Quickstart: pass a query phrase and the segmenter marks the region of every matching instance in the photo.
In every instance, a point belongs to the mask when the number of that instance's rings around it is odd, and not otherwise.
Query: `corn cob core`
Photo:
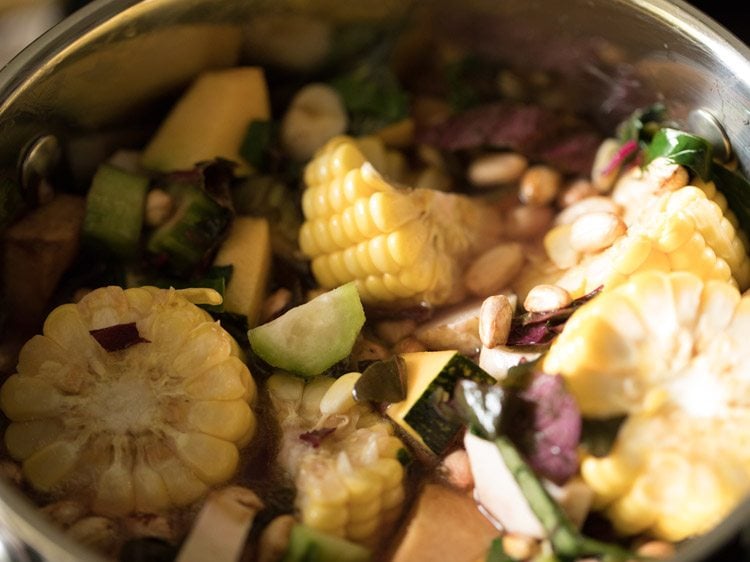
[[[220,298],[213,290],[164,290],[151,287],[131,288],[107,287],[93,291],[76,304],[65,304],[52,311],[44,323],[43,334],[31,338],[20,351],[17,373],[11,376],[0,390],[0,406],[11,421],[4,437],[9,453],[22,463],[24,477],[35,488],[56,497],[71,497],[88,504],[94,513],[115,517],[133,512],[156,512],[191,503],[213,486],[234,476],[239,457],[238,448],[251,441],[257,423],[250,405],[255,395],[255,383],[239,355],[237,343],[205,312],[187,299]],[[89,332],[93,330],[134,322],[141,338],[148,340],[117,351],[106,351]]]
[[[626,534],[647,531],[667,540],[678,540],[709,530],[727,515],[750,489],[750,350],[744,341],[750,328],[750,296],[742,297],[737,289],[724,281],[705,281],[687,272],[648,272],[635,275],[621,285],[598,296],[573,314],[543,362],[545,372],[562,373],[586,417],[601,417],[628,414],[611,452],[603,458],[587,457],[582,464],[582,476],[595,492],[598,506],[604,508],[618,530]]]
[[[396,457],[404,445],[393,433],[392,426],[366,404],[355,404],[351,396],[353,382],[321,376],[307,383],[291,375],[279,373],[271,376],[267,383],[275,413],[283,432],[279,463],[293,479],[297,490],[295,505],[302,521],[314,529],[359,543],[372,548],[388,536],[401,513],[404,496],[404,469]],[[300,439],[300,435],[321,430],[328,431],[316,447]],[[333,402],[341,405],[333,411],[328,406]]]
[[[337,137],[329,142],[305,168],[306,189],[301,200],[305,221],[300,231],[300,248],[311,260],[312,273],[323,288],[332,288],[353,280],[365,302],[428,302],[435,305],[444,303],[454,295],[461,276],[461,269],[468,259],[491,246],[499,237],[500,224],[496,210],[464,196],[427,189],[403,189],[390,184],[364,156],[356,141],[347,137]]]

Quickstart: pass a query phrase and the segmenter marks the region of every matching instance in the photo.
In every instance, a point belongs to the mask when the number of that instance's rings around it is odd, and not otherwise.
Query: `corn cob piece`
[[[404,445],[393,433],[391,425],[367,405],[354,403],[351,390],[359,374],[348,374],[336,380],[321,376],[305,384],[303,380],[284,373],[277,373],[270,377],[267,384],[276,415],[283,432],[279,463],[293,479],[297,489],[296,505],[301,521],[313,529],[350,540],[371,548],[388,536],[401,512],[404,496],[404,468],[396,457]],[[320,441],[312,445],[299,437],[318,434]]]
[[[500,224],[496,210],[464,196],[427,189],[404,189],[396,187],[387,181],[364,154],[376,154],[371,147],[365,151],[350,137],[337,137],[329,142],[305,168],[305,181],[307,188],[301,199],[305,220],[300,232],[300,248],[312,261],[312,272],[323,288],[331,288],[355,280],[362,299],[367,302],[427,302],[438,305],[447,302],[459,289],[462,266],[473,256],[493,245],[499,237]],[[367,146],[376,142],[370,138]]]
[[[115,516],[136,512],[157,512],[191,503],[213,486],[233,477],[239,460],[239,449],[250,441],[257,425],[251,405],[255,396],[255,383],[241,358],[238,344],[194,302],[216,304],[222,297],[210,289],[163,290],[151,287],[132,288],[106,287],[93,291],[76,304],[65,304],[52,311],[44,323],[43,334],[31,338],[20,351],[17,373],[8,378],[0,390],[0,405],[11,422],[5,433],[5,444],[11,456],[22,462],[24,478],[36,489],[57,498],[73,497],[86,503],[95,514]],[[102,330],[112,338],[103,340]]]
[[[628,534],[646,531],[668,540],[678,540],[710,530],[750,491],[750,351],[744,342],[750,327],[750,296],[741,297],[739,291],[728,283],[714,280],[705,281],[693,274],[682,272],[649,272],[637,274],[618,287],[605,292],[574,313],[544,359],[544,371],[563,374],[585,417],[599,417],[628,414],[609,455],[584,459],[581,473],[596,495],[596,503],[609,516],[619,531]]]
[[[685,185],[670,190],[647,184],[648,176],[636,180],[632,176],[633,172],[619,181],[614,194],[619,202],[626,204],[624,217],[628,223],[627,231],[599,253],[577,254],[571,245],[572,227],[566,224],[555,227],[545,236],[545,245],[550,257],[562,270],[548,270],[546,280],[567,289],[575,299],[601,286],[614,287],[635,273],[643,271],[689,271],[705,280],[714,279],[730,282],[744,289],[750,286],[750,262],[744,236],[738,232],[736,217],[727,209],[726,201],[713,184],[700,182],[699,186]],[[532,273],[524,273],[518,281],[520,287],[529,286],[523,279]],[[627,199],[624,194],[628,190],[634,191],[640,199],[630,192]]]

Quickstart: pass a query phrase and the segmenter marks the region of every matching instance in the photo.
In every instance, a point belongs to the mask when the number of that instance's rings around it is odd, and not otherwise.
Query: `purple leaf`
[[[527,388],[519,394],[519,398],[532,406],[527,426],[522,428],[514,427],[511,433],[517,436],[519,432],[527,434],[521,437],[520,442],[524,445],[523,450],[531,467],[539,474],[559,485],[563,484],[578,471],[577,449],[581,435],[581,416],[576,401],[567,391],[561,376],[538,373]]]
[[[572,301],[567,307],[547,312],[529,312],[517,315],[512,319],[511,328],[506,345],[513,346],[546,344],[559,334],[568,318],[581,306],[597,295],[603,287],[598,287],[589,293]]]
[[[318,448],[322,443],[323,439],[335,432],[335,428],[322,428],[320,429],[312,430],[299,435],[299,439],[309,444],[314,448]]]
[[[567,173],[589,174],[596,151],[602,139],[601,135],[565,114],[535,105],[506,102],[499,102],[473,108],[453,116],[446,121],[418,132],[420,142],[432,145],[440,149],[451,151],[465,150],[489,146],[514,150],[525,154],[531,158],[548,162]]]
[[[114,325],[109,327],[98,329],[88,331],[100,345],[108,352],[120,351],[138,343],[150,343],[150,341],[140,336],[137,329],[135,322]]]
[[[613,172],[618,168],[637,152],[639,148],[638,142],[632,138],[621,145],[611,160],[603,170],[603,174],[607,175]]]

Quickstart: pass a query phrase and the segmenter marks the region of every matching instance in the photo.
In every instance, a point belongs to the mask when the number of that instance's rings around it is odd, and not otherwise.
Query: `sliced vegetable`
[[[256,67],[238,67],[229,69],[210,71],[201,74],[176,103],[146,147],[142,157],[143,167],[162,172],[191,169],[200,162],[223,158],[238,164],[237,173],[243,175],[249,172],[250,166],[240,155],[240,148],[249,125],[255,120],[270,120],[270,107],[263,69]]]
[[[256,516],[264,507],[263,503],[252,490],[238,486],[231,486],[212,493],[208,496],[179,552],[174,562],[204,562],[208,560],[214,560],[218,562],[233,562],[241,559],[244,547]]]
[[[491,541],[497,537],[499,533],[492,524],[478,509],[476,503],[470,495],[433,483],[427,483],[421,490],[412,510],[405,524],[405,529],[391,558],[392,562],[433,562],[437,560],[448,560],[458,562],[474,562],[483,558],[490,547]]]
[[[36,490],[56,499],[75,499],[96,515],[122,516],[134,513],[156,513],[192,503],[214,486],[232,478],[239,463],[239,448],[247,444],[255,434],[256,420],[251,404],[255,396],[255,383],[239,355],[237,344],[207,313],[190,302],[213,302],[217,295],[208,289],[177,291],[147,287],[127,289],[108,287],[94,290],[76,304],[66,304],[54,309],[45,322],[43,333],[30,339],[20,351],[17,373],[8,378],[0,390],[0,406],[11,421],[5,433],[5,444],[11,456],[22,463],[25,480]],[[137,336],[150,342],[110,351],[102,347],[91,332],[135,323]],[[80,367],[95,362],[96,370]]]
[[[312,259],[312,272],[323,287],[330,288],[349,281],[355,281],[364,301],[371,303],[419,303],[423,301],[436,305],[448,301],[459,288],[464,266],[468,260],[497,242],[501,225],[496,209],[462,195],[423,189],[404,190],[391,185],[375,170],[353,139],[341,137],[331,141],[306,168],[305,179],[307,186],[301,201],[306,220],[300,231],[300,249]]]
[[[170,219],[151,233],[146,244],[146,249],[155,263],[181,275],[190,274],[209,259],[212,251],[218,246],[225,234],[231,220],[231,211],[216,201],[205,189],[205,178],[203,170],[197,169],[187,173],[170,175],[165,189],[174,201],[175,210]]]
[[[36,326],[43,318],[45,310],[62,276],[74,261],[79,249],[83,220],[85,212],[84,198],[60,194],[49,203],[34,210],[9,227],[4,234],[3,263],[2,271],[4,292],[8,311],[15,321],[27,326]]]
[[[138,252],[144,217],[144,208],[149,180],[146,176],[129,172],[107,164],[102,164],[97,170],[86,198],[86,211],[83,227],[84,242],[95,248],[104,250],[119,258],[126,259],[135,257]]]
[[[472,361],[454,350],[450,351],[418,352],[402,354],[406,368],[406,380],[407,394],[405,400],[388,406],[385,413],[420,445],[438,455],[442,454],[456,439],[462,428],[461,422],[440,416],[436,410],[436,405],[450,400],[458,379],[467,379],[490,385],[495,381]]]
[[[288,549],[280,562],[370,562],[372,555],[370,550],[362,546],[338,537],[318,531],[308,526],[301,524],[295,524],[291,531]]]
[[[501,518],[513,518],[513,525],[530,526],[539,529],[545,538],[549,540],[556,555],[568,558],[596,555],[605,555],[616,561],[629,560],[634,555],[618,546],[599,542],[581,535],[563,509],[551,495],[542,481],[530,466],[506,433],[507,424],[512,422],[513,414],[506,411],[505,393],[497,387],[484,388],[471,381],[462,381],[456,391],[456,397],[451,406],[451,411],[469,425],[472,433],[466,435],[465,440],[475,475],[475,482],[484,492],[488,504],[505,506],[492,514]],[[500,485],[492,478],[505,478],[505,483]]]
[[[214,266],[232,267],[232,274],[228,281],[224,295],[224,310],[230,313],[247,316],[247,325],[252,328],[257,324],[263,300],[265,296],[271,269],[271,251],[270,230],[268,221],[264,219],[237,216],[233,221],[226,239],[222,243],[214,259]]]
[[[289,374],[277,373],[268,378],[267,385],[274,412],[282,431],[278,460],[280,466],[293,480],[297,489],[295,504],[305,525],[318,531],[346,539],[373,549],[393,530],[393,526],[400,516],[405,495],[405,470],[397,458],[405,445],[394,435],[392,425],[365,403],[354,403],[351,382],[356,376],[345,375],[338,379],[322,376],[307,381]]]
[[[248,337],[253,350],[258,356],[270,365],[297,373],[304,376],[313,376],[321,373],[349,355],[365,320],[364,312],[356,286],[351,282],[321,295],[300,306],[293,308],[270,322],[249,330]]]

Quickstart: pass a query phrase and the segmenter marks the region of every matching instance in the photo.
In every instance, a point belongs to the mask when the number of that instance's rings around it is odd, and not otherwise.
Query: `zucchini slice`
[[[447,400],[451,397],[457,381],[463,378],[486,384],[495,384],[495,380],[475,363],[455,350],[406,353],[402,355],[406,365],[406,376],[407,396],[405,400],[390,405],[385,413],[420,445],[439,455],[443,453],[456,439],[462,427],[460,422],[441,416],[435,409],[436,404]]]

